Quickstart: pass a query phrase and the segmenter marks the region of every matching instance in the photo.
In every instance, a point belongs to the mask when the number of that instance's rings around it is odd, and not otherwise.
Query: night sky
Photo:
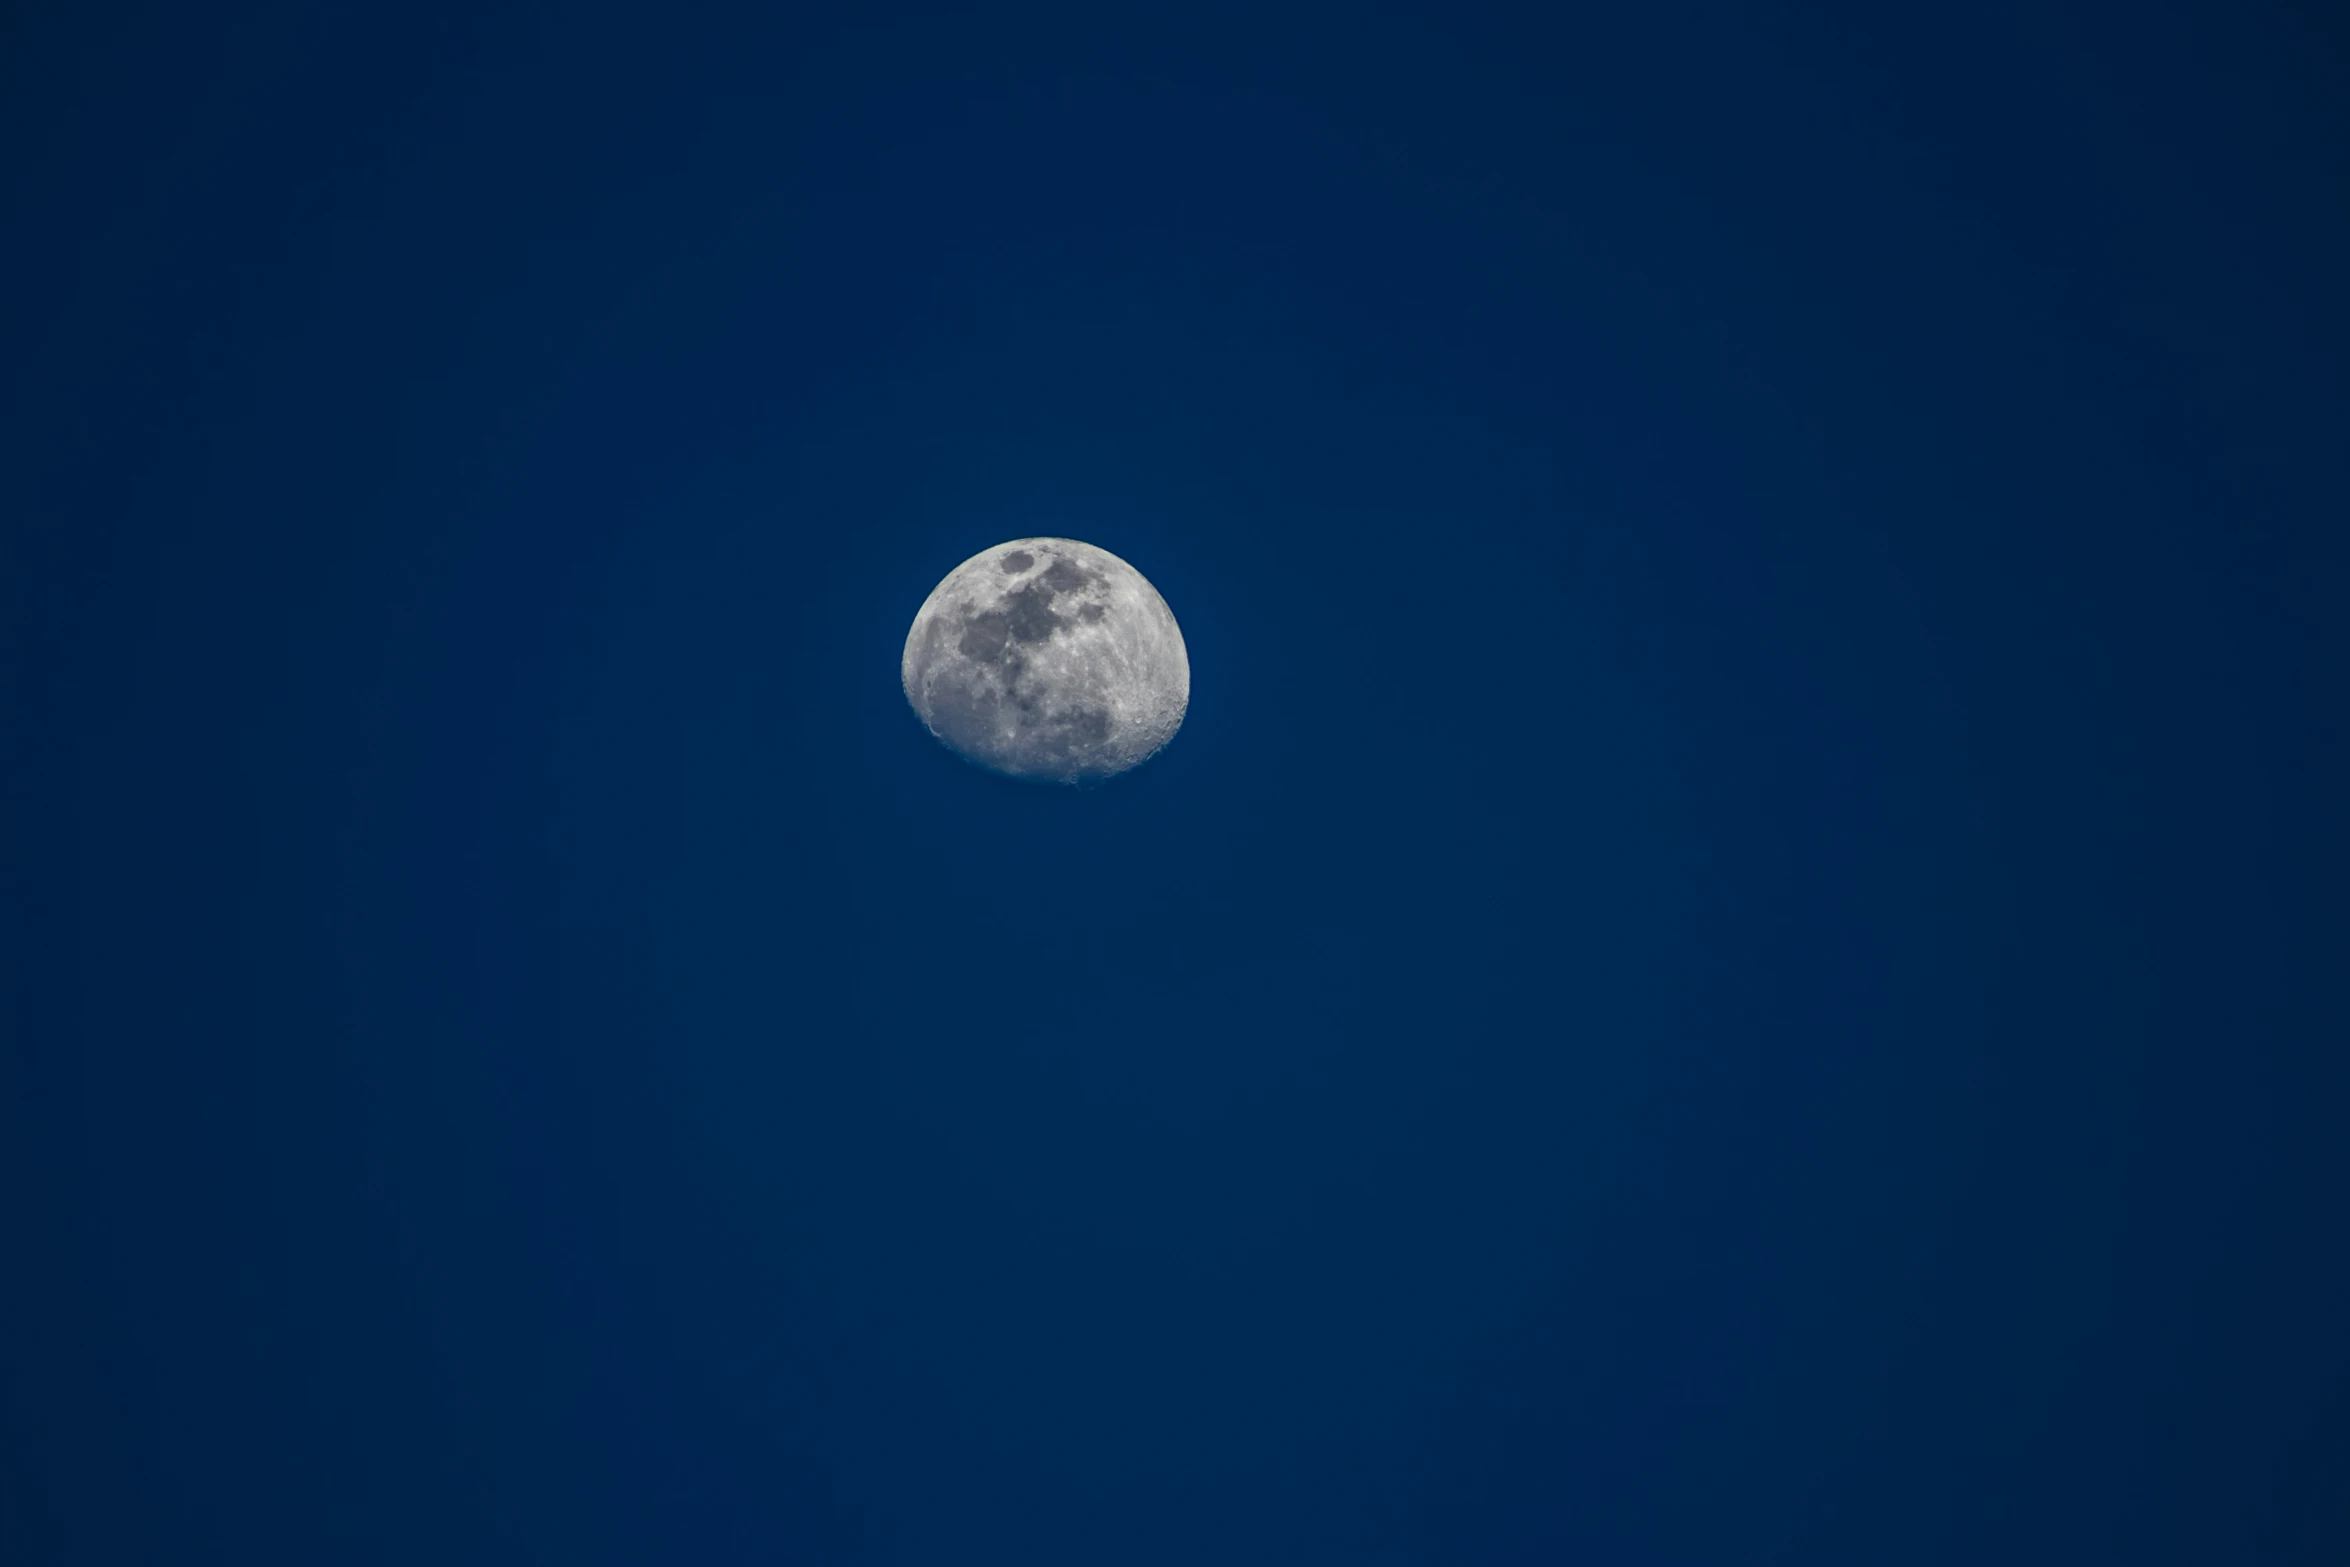
[[[2350,28],[2316,4],[1117,6],[39,4],[0,19],[0,1562],[148,1567],[694,1567],[2313,1564],[2350,1562],[2350,1169],[2344,1158],[2350,692]],[[1191,713],[1163,755],[1098,789],[1021,784],[970,767],[926,735],[898,688],[907,625],[956,562],[1025,534],[1090,540],[1150,577],[1189,641]]]

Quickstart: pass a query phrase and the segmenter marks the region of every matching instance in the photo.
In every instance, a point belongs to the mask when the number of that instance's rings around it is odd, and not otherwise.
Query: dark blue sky
[[[2317,6],[1309,7],[968,7],[16,6],[0,31],[0,1218],[0,1556],[12,1565],[725,1564],[2288,1564],[2350,1561],[2350,1300],[2343,1246],[2343,609],[2350,466],[2350,48]],[[1190,642],[1192,714],[1163,756],[1098,791],[1023,787],[966,767],[926,737],[897,690],[899,642],[938,577],[992,542],[1041,532],[1097,542],[1152,577]]]

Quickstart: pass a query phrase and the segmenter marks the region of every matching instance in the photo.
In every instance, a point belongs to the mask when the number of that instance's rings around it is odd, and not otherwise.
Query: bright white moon
[[[908,700],[935,737],[980,766],[1017,777],[1077,783],[1110,777],[1139,765],[1163,747],[1181,726],[1189,701],[1188,654],[1175,618],[1155,588],[1126,561],[1094,546],[1064,538],[1027,538],[996,546],[962,563],[933,590],[912,623],[902,655],[902,680]]]

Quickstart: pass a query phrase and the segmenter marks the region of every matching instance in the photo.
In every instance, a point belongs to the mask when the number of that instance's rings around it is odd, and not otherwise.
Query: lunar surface
[[[1081,783],[1110,777],[1139,765],[1167,744],[1184,720],[1189,694],[1188,653],[1173,615],[1155,588],[1125,560],[1093,546],[1064,538],[1027,538],[996,546],[962,563],[933,590],[912,623],[904,648],[901,677],[909,702],[935,737],[982,767],[1021,778]]]

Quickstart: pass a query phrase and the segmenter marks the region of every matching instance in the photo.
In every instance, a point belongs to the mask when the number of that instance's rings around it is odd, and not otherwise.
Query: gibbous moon
[[[1136,767],[1166,745],[1181,725],[1188,705],[1189,671],[1186,647],[1173,615],[1155,588],[1123,559],[1080,541],[1050,537],[1015,540],[975,555],[948,574],[923,603],[905,641],[901,672],[906,698],[934,736],[972,762],[1010,776],[1075,784],[1106,778]]]

